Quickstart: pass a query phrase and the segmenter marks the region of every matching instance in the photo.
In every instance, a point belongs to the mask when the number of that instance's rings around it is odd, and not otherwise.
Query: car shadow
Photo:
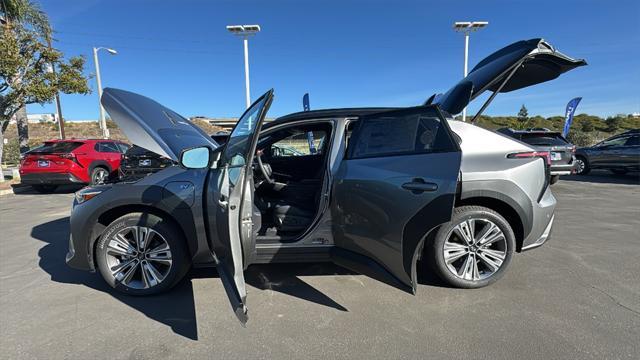
[[[611,184],[638,185],[640,185],[640,173],[636,172],[632,172],[621,175],[614,174],[605,170],[593,170],[587,175],[579,175],[561,176],[560,181],[583,182]]]
[[[194,295],[192,279],[219,277],[214,267],[194,269],[172,290],[163,294],[144,297],[138,297],[119,293],[106,284],[101,278],[99,274],[73,269],[66,265],[65,258],[68,249],[69,229],[69,217],[64,217],[32,227],[31,237],[47,244],[38,251],[40,268],[50,275],[52,281],[62,283],[83,285],[98,291],[108,293],[119,301],[144,314],[149,318],[169,326],[174,333],[193,340],[198,340]],[[330,307],[340,311],[348,310],[298,277],[303,276],[312,276],[353,274],[347,270],[329,263],[309,263],[307,264],[275,264],[250,266],[245,273],[245,283],[258,289],[280,292],[316,304]],[[227,296],[223,292],[219,296]]]
[[[73,193],[79,190],[86,185],[74,185],[76,184],[62,185],[58,186],[53,192],[49,193],[41,193],[35,190],[32,186],[28,185],[20,184],[16,184],[12,186],[14,194],[19,195],[41,195],[60,194],[64,194]]]

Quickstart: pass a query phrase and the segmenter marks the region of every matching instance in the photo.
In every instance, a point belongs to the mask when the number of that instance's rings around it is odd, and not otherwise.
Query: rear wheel
[[[99,185],[103,184],[108,180],[109,176],[109,171],[105,168],[99,166],[94,168],[91,172],[90,178],[91,180],[91,185]]]
[[[185,246],[185,240],[181,233],[174,224],[154,215],[147,213],[132,213],[121,217],[112,222],[105,230],[96,247],[96,258],[99,270],[102,276],[109,285],[121,292],[134,295],[148,295],[155,294],[168,290],[180,281],[186,273],[189,267],[189,262]]]
[[[57,189],[57,185],[52,185],[46,184],[48,185],[32,185],[32,186],[37,192],[45,194],[52,193]]]
[[[515,247],[515,237],[512,229],[508,222],[499,214],[493,210],[479,206],[462,206],[454,210],[454,214],[451,221],[441,226],[431,244],[431,248],[428,253],[430,262],[437,275],[449,285],[461,288],[478,288],[486,286],[498,280],[505,272],[511,260]]]
[[[589,173],[590,172],[590,168],[587,161],[584,157],[580,156],[577,156],[575,161],[576,163],[576,167],[575,174],[578,175],[585,175]]]

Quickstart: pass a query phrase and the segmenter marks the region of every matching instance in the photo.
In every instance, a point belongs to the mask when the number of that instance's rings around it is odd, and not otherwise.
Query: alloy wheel
[[[455,276],[464,280],[477,281],[489,278],[501,268],[507,256],[507,241],[504,233],[497,225],[488,219],[478,218],[470,218],[461,222],[452,229],[447,235],[443,250],[445,263],[449,271]]]
[[[109,175],[107,170],[100,168],[98,168],[93,174],[92,183],[95,185],[100,185],[105,183]]]
[[[584,172],[585,166],[585,162],[581,159],[576,159],[576,174],[581,174]]]
[[[147,289],[158,285],[166,278],[170,271],[172,264],[172,254],[168,243],[161,234],[150,228],[142,226],[131,226],[118,231],[107,240],[106,262],[115,281],[127,287],[134,289]]]

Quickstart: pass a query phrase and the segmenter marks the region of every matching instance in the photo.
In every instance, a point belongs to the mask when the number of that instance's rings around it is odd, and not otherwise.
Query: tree
[[[51,102],[58,92],[69,94],[73,93],[88,94],[90,90],[87,84],[87,79],[83,74],[83,70],[85,61],[83,57],[75,57],[65,60],[61,52],[49,46],[45,38],[35,31],[24,27],[19,24],[3,24],[0,36],[0,131],[0,157],[1,159],[4,134],[10,120],[20,109],[28,104],[37,103],[41,104]],[[51,64],[57,64],[57,72],[49,71]]]
[[[581,130],[584,132],[590,132],[594,131],[595,128],[593,123],[590,119],[586,119],[581,122]]]
[[[612,116],[614,117],[609,117],[605,120],[606,124],[606,131],[609,132],[615,132],[619,129],[622,124],[623,119],[621,117],[617,116]]]
[[[524,104],[523,104],[520,109],[517,116],[519,127],[523,129],[526,128],[527,123],[529,119],[528,115],[528,111]]]

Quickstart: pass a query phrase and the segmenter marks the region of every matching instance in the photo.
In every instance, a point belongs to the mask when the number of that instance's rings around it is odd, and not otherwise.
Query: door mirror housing
[[[212,156],[211,155],[211,150],[205,146],[184,150],[181,154],[180,159],[180,165],[186,168],[191,169],[199,169],[208,168],[210,165]]]

